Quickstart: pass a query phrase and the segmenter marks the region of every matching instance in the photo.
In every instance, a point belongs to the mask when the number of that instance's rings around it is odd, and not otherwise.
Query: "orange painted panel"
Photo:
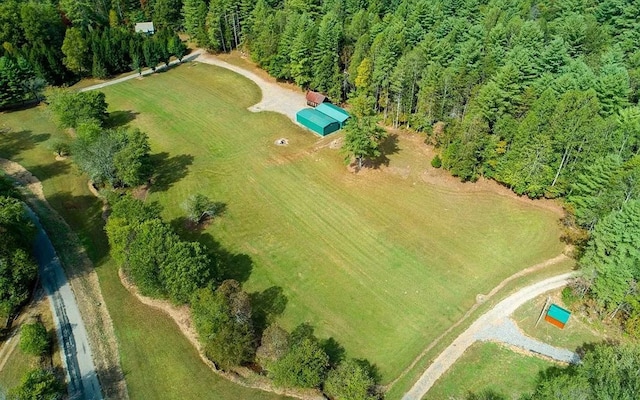
[[[545,318],[546,321],[562,329],[564,328],[565,324],[553,318],[548,315],[546,315]]]

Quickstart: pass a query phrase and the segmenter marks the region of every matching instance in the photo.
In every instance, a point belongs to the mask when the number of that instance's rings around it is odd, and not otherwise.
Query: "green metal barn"
[[[325,136],[338,130],[341,128],[340,122],[321,112],[311,108],[305,108],[296,113],[296,119],[297,122],[322,136]]]
[[[329,103],[320,103],[316,108],[316,110],[321,112],[336,120],[340,123],[341,128],[343,128],[348,118],[350,118],[350,114],[345,110],[333,104]]]

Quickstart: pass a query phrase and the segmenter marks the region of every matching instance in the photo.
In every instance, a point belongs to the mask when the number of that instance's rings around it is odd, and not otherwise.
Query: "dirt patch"
[[[322,394],[315,390],[301,390],[277,388],[265,377],[258,374],[249,368],[238,368],[231,372],[226,372],[218,369],[214,363],[207,359],[198,340],[198,336],[193,323],[191,313],[188,306],[177,306],[165,300],[154,299],[140,294],[137,288],[133,283],[129,281],[121,268],[118,273],[123,286],[142,303],[148,306],[161,311],[165,313],[173,319],[183,334],[197,350],[203,362],[208,366],[217,374],[237,384],[250,388],[271,392],[282,395],[298,398],[304,400],[324,400],[325,398]]]
[[[142,185],[135,188],[131,191],[131,195],[135,198],[142,201],[146,201],[147,198],[151,189],[151,184],[149,183],[144,184],[146,185]]]
[[[112,323],[101,290],[98,278],[93,265],[77,237],[65,221],[48,203],[45,198],[41,182],[21,165],[12,161],[0,158],[0,167],[24,189],[28,201],[36,208],[47,208],[47,218],[52,219],[66,228],[62,231],[50,233],[66,243],[65,250],[58,249],[64,267],[83,319],[85,323],[99,379],[106,398],[129,399],[123,372],[120,365],[118,345]]]
[[[19,164],[6,159],[0,158],[0,168],[12,179],[16,180],[30,192],[39,199],[44,201],[45,198],[42,185],[37,178]]]
[[[280,138],[275,141],[274,144],[278,146],[287,146],[289,144],[289,140],[285,138]]]

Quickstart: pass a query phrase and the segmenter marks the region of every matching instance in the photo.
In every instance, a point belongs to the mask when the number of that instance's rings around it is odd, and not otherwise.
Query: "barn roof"
[[[135,32],[150,33],[154,33],[154,27],[153,22],[141,22],[135,24],[135,29],[134,27]]]
[[[338,122],[336,120],[317,110],[312,108],[306,108],[298,111],[297,115],[298,115],[320,126],[327,126],[333,123]]]
[[[345,122],[350,116],[348,112],[340,107],[334,105],[330,103],[320,103],[315,109],[319,111],[340,122],[341,124]]]
[[[306,100],[313,103],[320,104],[326,101],[327,97],[324,95],[320,93],[312,91],[308,91],[306,95]]]

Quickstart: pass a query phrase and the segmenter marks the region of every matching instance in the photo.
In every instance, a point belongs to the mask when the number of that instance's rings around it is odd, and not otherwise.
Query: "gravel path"
[[[89,91],[99,89],[116,84],[140,77],[149,75],[155,72],[163,70],[168,68],[165,64],[157,67],[155,71],[150,68],[143,70],[140,74],[136,73],[94,85],[79,89],[80,93],[81,92]],[[173,66],[180,63],[190,61],[196,59],[201,53],[201,49],[195,52],[188,55],[184,57],[182,61],[176,60],[170,62],[169,67]]]
[[[432,363],[408,392],[403,396],[403,400],[420,400],[440,377],[461,357],[465,350],[473,344],[483,332],[500,325],[502,321],[524,303],[542,294],[566,285],[573,274],[567,273],[549,278],[521,289],[500,302],[487,312],[481,316],[465,331],[456,338]],[[517,341],[514,336],[513,341]]]
[[[62,361],[66,371],[69,397],[71,399],[102,400],[102,395],[87,336],[87,332],[74,296],[52,244],[34,212],[28,209],[29,215],[37,229],[37,234],[34,247],[36,259],[39,265],[39,273],[41,282],[50,301],[54,317],[54,321],[62,355]]]
[[[196,61],[221,67],[232,71],[244,76],[258,85],[262,92],[262,98],[260,102],[248,108],[251,112],[272,111],[282,114],[290,118],[293,122],[297,124],[295,116],[298,111],[306,106],[306,102],[305,93],[285,88],[273,82],[270,82],[252,72],[237,66],[227,63],[212,55],[203,52],[194,60]]]
[[[271,111],[285,115],[297,124],[296,119],[296,112],[306,106],[306,102],[305,93],[283,87],[274,82],[268,81],[256,74],[252,72],[221,60],[215,56],[207,53],[203,50],[199,49],[194,52],[183,59],[183,62],[190,61],[195,61],[220,67],[233,71],[253,81],[261,90],[262,94],[262,98],[260,102],[247,109],[252,112]],[[140,74],[136,73],[106,82],[79,89],[81,92],[99,89],[104,87],[109,86],[154,73],[151,69],[147,69]],[[171,66],[181,63],[175,60],[169,63]],[[164,65],[156,68],[156,71],[168,68]]]
[[[527,336],[520,330],[514,321],[509,318],[502,318],[494,324],[487,326],[481,331],[476,333],[475,339],[483,341],[494,341],[514,346],[525,351],[542,355],[561,362],[576,364],[580,361],[579,356],[575,353],[566,349],[555,347]]]

